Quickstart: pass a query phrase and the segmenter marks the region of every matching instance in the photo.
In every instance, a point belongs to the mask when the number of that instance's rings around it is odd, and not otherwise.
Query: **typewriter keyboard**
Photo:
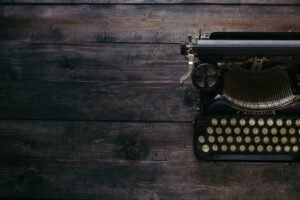
[[[208,160],[220,160],[271,161],[296,161],[299,159],[300,149],[300,118],[282,118],[260,117],[256,118],[252,117],[240,117],[216,118],[212,117],[205,122],[196,122],[195,137],[196,153],[200,158]]]

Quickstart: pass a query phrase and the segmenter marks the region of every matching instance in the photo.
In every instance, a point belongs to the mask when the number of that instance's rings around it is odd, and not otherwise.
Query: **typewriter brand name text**
[[[237,111],[237,115],[276,115],[276,113],[273,109],[273,111]]]

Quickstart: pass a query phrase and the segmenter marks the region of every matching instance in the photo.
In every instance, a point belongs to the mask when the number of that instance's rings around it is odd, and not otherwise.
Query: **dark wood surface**
[[[192,147],[192,121],[197,112],[193,101],[197,98],[189,82],[181,88],[177,79],[185,72],[186,64],[179,50],[179,44],[189,33],[197,33],[200,29],[204,31],[300,31],[300,12],[299,2],[278,0],[268,1],[246,0],[183,1],[179,0],[166,1],[102,0],[1,0],[0,11],[0,198],[17,199],[162,199],[279,199],[300,199],[300,164],[210,163],[199,161],[194,157]]]
[[[250,4],[270,5],[274,4],[285,5],[298,5],[300,1],[296,0],[1,0],[0,4],[1,3],[25,3],[32,4],[30,3],[39,4],[217,4],[221,5],[226,4]]]
[[[176,84],[157,83],[153,84],[149,83],[134,83],[128,84],[124,83],[102,82],[48,82],[28,81],[24,82],[12,81],[0,81],[1,98],[0,103],[0,119],[38,119],[61,120],[101,120],[124,121],[192,121],[193,117],[193,107],[192,102],[188,101],[184,102],[185,89]]]
[[[0,25],[2,28],[0,35],[0,39],[5,40],[13,40],[53,42],[61,42],[76,43],[80,42],[97,43],[102,42],[161,43],[179,43],[186,40],[188,34],[197,34],[201,28],[202,32],[209,31],[274,31],[300,31],[300,6],[290,5],[271,5],[267,6],[255,5],[185,5],[178,4],[168,5],[161,4],[151,5],[81,5],[33,5],[2,5],[0,9],[4,15],[0,19]]]
[[[193,155],[191,142],[192,138],[190,123],[135,122],[135,123],[114,122],[54,121],[13,121],[0,121],[1,134],[0,139],[1,176],[0,183],[0,193],[13,197],[57,199],[65,198],[70,199],[229,199],[297,199],[299,195],[299,165],[293,164],[256,164],[234,163],[210,163],[196,161]],[[139,160],[129,160],[123,152],[127,145],[135,143],[143,147],[143,154]]]
[[[121,43],[63,44],[43,43],[21,42],[5,41],[0,51],[0,63],[4,66],[0,68],[0,80],[33,81],[58,81],[62,82],[89,81],[98,82],[103,81],[107,82],[126,83],[136,82],[145,83],[174,83],[178,83],[179,77],[185,72],[186,68],[182,67],[187,63],[180,55],[180,49],[178,44],[133,44]]]

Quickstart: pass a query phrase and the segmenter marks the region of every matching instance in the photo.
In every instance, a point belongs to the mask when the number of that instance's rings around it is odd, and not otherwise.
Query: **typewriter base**
[[[284,155],[268,154],[233,154],[229,155],[223,154],[203,154],[199,153],[197,149],[194,150],[196,157],[201,160],[216,162],[218,161],[222,161],[241,162],[239,161],[248,162],[299,162],[299,157],[291,155],[287,155],[283,154]]]

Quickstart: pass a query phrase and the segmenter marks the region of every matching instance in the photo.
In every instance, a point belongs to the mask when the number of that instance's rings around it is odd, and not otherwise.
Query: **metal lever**
[[[180,84],[183,85],[184,81],[189,77],[192,72],[193,68],[195,55],[190,53],[185,57],[188,59],[188,68],[185,74],[181,77],[180,77],[179,81],[180,79]]]

